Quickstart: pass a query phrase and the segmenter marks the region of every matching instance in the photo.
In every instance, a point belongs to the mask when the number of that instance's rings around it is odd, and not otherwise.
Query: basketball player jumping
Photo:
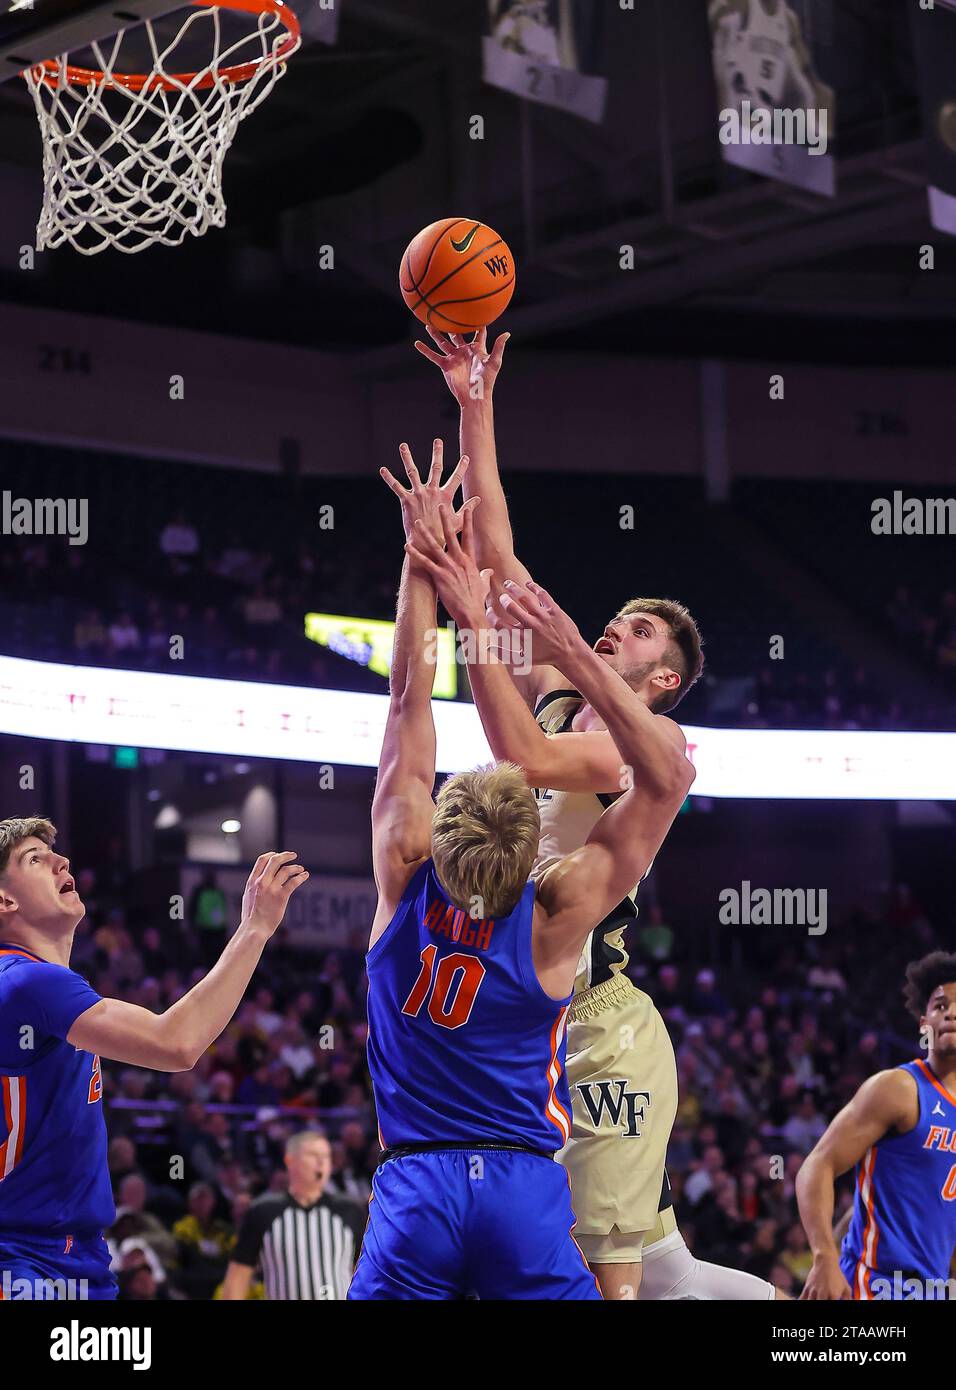
[[[579,964],[568,1028],[568,1072],[573,1104],[573,1137],[560,1157],[570,1174],[577,1221],[576,1235],[608,1298],[703,1299],[770,1300],[776,1296],[773,1286],[753,1276],[695,1260],[678,1232],[665,1173],[666,1148],[677,1107],[676,1061],[666,1027],[650,998],[627,979],[623,931],[636,916],[634,883],[589,938]],[[542,835],[534,872],[542,874],[557,857],[579,847],[603,811],[627,784],[640,796],[672,796],[689,783],[685,740],[677,724],[665,717],[703,670],[699,634],[689,612],[675,601],[644,598],[625,604],[593,649],[627,683],[644,735],[641,776],[539,632],[534,635],[534,666],[524,661],[505,680],[500,669],[482,662],[469,667],[473,690],[492,753],[522,766],[538,800]],[[461,410],[461,449],[472,461],[464,483],[465,496],[480,492],[483,503],[475,519],[478,562],[493,570],[493,592],[520,592],[529,575],[515,556],[508,512],[497,466],[492,398],[508,335],[500,335],[489,355],[484,329],[472,342],[431,334],[439,352],[418,341],[414,346],[441,370]],[[521,623],[503,615],[492,620],[519,630]]]
[[[282,920],[290,896],[309,876],[290,853],[261,855],[244,889],[241,923],[212,970],[162,1015],[122,1000],[101,998],[69,965],[74,935],[85,911],[65,856],[54,851],[55,827],[43,817],[0,820],[0,1182],[0,1299],[76,1298],[113,1299],[117,1290],[102,1229],[115,1220],[102,1103],[101,1057],[161,1071],[189,1070],[226,1027],[243,995],[264,948]]]
[[[479,633],[484,627],[487,583],[472,560],[474,496],[454,519],[448,508],[467,465],[463,459],[443,489],[440,485],[441,445],[436,441],[429,481],[422,485],[406,445],[401,450],[411,489],[382,473],[401,500],[407,543],[398,603],[389,710],[372,810],[373,865],[379,896],[367,954],[369,1059],[384,1155],[374,1177],[367,1229],[350,1299],[534,1299],[600,1299],[600,1290],[571,1234],[573,1219],[567,1175],[553,1157],[570,1135],[570,1099],[565,1071],[565,1024],[581,948],[592,930],[650,864],[690,785],[692,770],[654,796],[627,791],[590,826],[585,842],[531,881],[541,828],[536,802],[521,770],[506,762],[448,779],[433,802],[437,741],[430,703],[435,668],[427,650],[436,628],[436,589],[459,627]],[[527,629],[543,634],[634,764],[638,779],[652,779],[654,756],[643,728],[650,714],[633,700],[623,680],[588,647],[571,621],[544,591],[527,581],[519,613]]]
[[[956,955],[936,951],[908,965],[904,1000],[928,1042],[927,1060],[920,1058],[870,1077],[833,1121],[799,1170],[796,1185],[800,1216],[815,1260],[801,1297],[808,1300],[946,1299],[951,1262],[956,1244]],[[856,1165],[854,1204],[849,1228],[838,1251],[832,1230],[835,1179]]]

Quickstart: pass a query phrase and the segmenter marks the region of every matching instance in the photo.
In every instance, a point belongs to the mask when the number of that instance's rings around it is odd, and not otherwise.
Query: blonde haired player
[[[573,1136],[561,1156],[571,1179],[577,1221],[576,1236],[608,1298],[636,1298],[646,1261],[654,1298],[773,1299],[774,1287],[759,1279],[694,1261],[677,1230],[665,1177],[666,1149],[677,1106],[676,1062],[665,1024],[650,998],[627,979],[623,931],[636,916],[636,885],[590,935],[578,967],[568,1029],[568,1073],[573,1105]],[[631,688],[644,742],[640,772],[627,766],[599,714],[570,683],[539,632],[534,635],[534,664],[514,662],[511,671],[481,661],[469,667],[474,695],[493,754],[522,766],[538,800],[542,831],[534,873],[543,875],[556,860],[580,847],[604,810],[630,785],[647,798],[672,797],[693,780],[683,733],[663,712],[672,709],[701,673],[700,636],[687,609],[672,600],[636,599],[622,607],[593,649]],[[431,333],[439,352],[418,341],[415,347],[441,370],[461,409],[461,448],[471,459],[464,495],[482,497],[475,524],[478,563],[488,568],[501,615],[496,621],[520,635],[525,623],[515,602],[529,576],[515,556],[507,506],[497,469],[492,398],[508,335],[500,335],[489,355],[483,329],[472,343]]]

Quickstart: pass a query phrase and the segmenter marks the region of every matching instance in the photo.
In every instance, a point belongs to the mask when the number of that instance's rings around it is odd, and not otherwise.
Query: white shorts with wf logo
[[[643,1238],[657,1226],[667,1147],[678,1104],[676,1060],[666,1025],[650,998],[619,974],[574,998],[568,1027],[567,1072],[572,1102],[572,1137],[558,1158],[569,1172],[576,1223],[574,1234],[587,1258],[592,1262],[625,1263],[640,1261]]]

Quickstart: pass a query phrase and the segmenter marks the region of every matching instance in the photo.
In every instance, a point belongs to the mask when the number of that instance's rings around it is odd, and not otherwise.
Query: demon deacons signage
[[[832,0],[711,0],[708,7],[719,112],[719,137],[724,159],[731,164],[819,194],[836,195],[836,165],[832,152],[835,110],[834,92],[821,75],[834,45]]]
[[[597,74],[600,63],[602,7],[608,0],[488,0],[489,34],[483,39],[483,68],[485,81],[533,101],[561,108],[599,124],[604,118],[607,90],[606,78]]]
[[[911,19],[927,150],[930,214],[934,228],[956,235],[956,0],[938,0],[932,9],[924,9],[915,3],[911,11]]]

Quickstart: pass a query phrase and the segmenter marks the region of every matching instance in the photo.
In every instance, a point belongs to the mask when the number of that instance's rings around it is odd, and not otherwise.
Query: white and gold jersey
[[[784,0],[778,0],[775,14],[769,13],[763,0],[751,0],[746,14],[736,13],[725,18],[720,24],[715,49],[715,61],[720,69],[718,75],[741,102],[746,99],[756,108],[772,109],[780,105],[783,99],[793,55],[790,34],[790,10]]]
[[[580,848],[605,808],[617,798],[614,793],[570,792],[536,787],[534,791],[541,822],[539,849],[532,873],[536,879],[554,862]],[[623,971],[629,960],[623,941],[624,930],[637,916],[635,884],[634,891],[591,932],[583,949],[574,988],[576,994],[600,984]],[[585,701],[576,690],[560,689],[544,695],[535,707],[535,718],[540,728],[549,736],[570,731],[575,716]]]

